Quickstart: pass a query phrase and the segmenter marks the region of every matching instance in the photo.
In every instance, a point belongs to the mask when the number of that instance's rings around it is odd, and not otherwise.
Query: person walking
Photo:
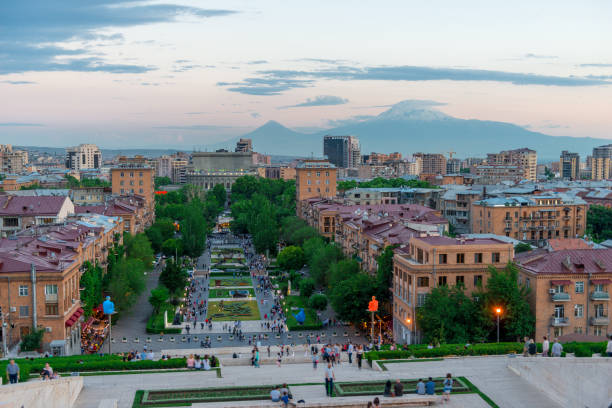
[[[542,350],[542,356],[544,357],[548,357],[550,346],[550,344],[546,336],[543,336]]]
[[[349,361],[349,364],[352,364],[352,355],[354,351],[354,347],[353,347],[352,343],[349,342],[349,344],[347,348],[348,357]]]
[[[8,379],[10,384],[16,384],[20,378],[20,371],[19,367],[12,358],[6,368],[7,378]]]
[[[453,381],[452,377],[450,373],[447,373],[446,377],[443,383],[443,400],[447,403],[450,399],[450,394],[452,390],[453,382]]]
[[[529,356],[532,357],[536,356],[537,350],[536,344],[535,343],[533,339],[530,339],[529,341],[528,350]]]
[[[555,357],[561,357],[561,356],[563,349],[562,345],[559,343],[558,339],[555,339],[552,348],[552,356]]]
[[[333,393],[333,383],[335,380],[335,375],[334,370],[331,363],[328,363],[327,367],[325,370],[325,378],[326,394],[328,397],[332,397]]]
[[[525,336],[524,338],[523,355],[525,357],[527,357],[529,353],[529,338]]]
[[[363,352],[363,346],[361,345],[359,345],[357,349],[357,359],[358,367],[361,371],[362,366]]]

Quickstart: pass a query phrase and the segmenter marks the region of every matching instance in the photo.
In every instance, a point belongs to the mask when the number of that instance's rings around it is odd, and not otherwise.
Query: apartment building
[[[443,217],[449,221],[449,223],[453,225],[455,232],[459,234],[470,233],[472,228],[471,215],[471,209],[472,203],[482,198],[482,190],[470,189],[461,186],[457,186],[459,187],[446,189],[440,197],[439,209]]]
[[[571,153],[567,151],[562,151],[559,165],[561,178],[565,179],[574,180],[580,180],[580,158],[578,153]]]
[[[505,182],[517,183],[525,178],[525,171],[522,166],[509,164],[481,164],[474,167],[473,170],[480,184],[499,184]]]
[[[290,180],[296,180],[296,171],[295,167],[293,167],[282,165],[265,165],[267,166],[258,167],[257,170],[259,177],[271,179]]]
[[[612,249],[569,249],[550,252],[540,249],[539,250],[518,254],[515,261],[520,270],[519,283],[530,288],[529,302],[536,319],[535,335],[538,340],[547,335],[550,338],[557,338],[574,333],[601,337],[601,341],[605,341],[606,334],[610,332],[610,290],[612,286]]]
[[[81,269],[85,261],[98,262],[105,266],[108,249],[122,228],[120,219],[104,217],[93,217],[59,226],[43,227],[34,227],[10,238],[0,239],[0,302],[7,325],[3,333],[8,346],[14,346],[34,327],[44,328],[43,349],[55,355],[81,354],[81,326],[83,310],[80,301],[80,285]]]
[[[11,144],[0,144],[0,173],[9,174],[20,174],[27,171],[28,163],[28,155],[27,151],[19,150],[14,150]]]
[[[413,237],[406,246],[396,249],[394,257],[393,298],[393,318],[394,338],[395,342],[408,344],[420,342],[421,335],[416,316],[418,307],[423,306],[428,295],[434,287],[445,286],[462,285],[468,294],[486,284],[489,274],[488,270],[489,264],[501,269],[514,257],[514,248],[512,244],[493,238],[451,238],[443,236],[431,237]]]
[[[611,167],[612,155],[612,144],[607,144],[609,145],[605,145],[593,148],[593,154],[591,160],[591,179],[596,180],[606,180],[612,178],[612,171]]]
[[[345,192],[344,196],[346,204],[359,205],[367,205],[390,204],[398,204],[400,200],[401,189],[397,188],[355,188]]]
[[[67,169],[78,171],[82,169],[99,169],[102,165],[102,155],[100,150],[97,145],[91,144],[82,144],[78,146],[66,148],[66,158],[65,165]]]
[[[112,194],[117,196],[136,195],[143,197],[148,204],[152,206],[154,202],[154,169],[145,165],[133,164],[125,164],[111,168],[111,178]]]
[[[238,142],[236,144],[235,152],[251,152],[253,151],[252,144],[252,139],[246,138],[240,138]]]
[[[326,160],[308,159],[300,162],[296,167],[296,198],[298,202],[302,201],[306,199],[319,197],[324,198],[331,198],[336,196],[337,170],[335,165]]]
[[[354,136],[337,136],[325,135],[323,142],[323,153],[329,161],[330,163],[339,168],[357,168],[361,163],[361,158],[359,140]]]
[[[421,169],[420,174],[430,174],[434,175],[441,174],[446,174],[447,160],[445,156],[441,154],[420,153],[416,153],[412,156],[421,162]]]
[[[545,245],[547,239],[558,238],[572,238],[584,235],[586,228],[586,221],[587,203],[579,197],[558,193],[547,193],[538,195],[491,198],[474,202],[471,207],[472,233],[490,233],[507,236],[539,246]]]
[[[122,226],[124,231],[133,235],[142,232],[155,221],[154,207],[149,204],[143,197],[134,195],[135,196],[125,196],[115,197],[101,205],[91,205],[75,206],[74,213],[80,216],[88,216],[96,214],[112,217],[118,217],[122,219]]]
[[[0,196],[0,237],[6,237],[19,231],[37,226],[48,224],[53,224],[63,222],[70,215],[74,215],[74,205],[68,196],[29,196],[7,195],[5,196]]]
[[[537,181],[537,155],[536,151],[526,148],[521,148],[519,149],[503,151],[499,153],[491,153],[487,154],[487,164],[512,165],[520,166],[523,170],[523,175],[525,179],[532,181]]]
[[[76,205],[88,205],[103,204],[105,196],[104,187],[79,187],[71,189],[69,195],[72,201]]]

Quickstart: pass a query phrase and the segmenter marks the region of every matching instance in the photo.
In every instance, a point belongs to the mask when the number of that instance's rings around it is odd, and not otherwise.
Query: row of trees
[[[425,181],[417,180],[408,180],[401,178],[386,179],[385,178],[378,177],[368,181],[358,182],[353,180],[345,181],[337,181],[337,190],[344,191],[359,187],[364,188],[397,188],[401,187],[424,188],[439,188]]]
[[[612,239],[612,209],[603,206],[593,205],[589,207],[587,215],[587,235],[592,236],[595,241],[600,242],[608,239]]]
[[[256,251],[260,253],[276,253],[279,240],[279,230],[285,218],[295,213],[295,181],[275,180],[245,176],[236,180],[232,187],[232,203],[231,210],[234,220],[231,226],[233,233],[247,233],[251,234]]]

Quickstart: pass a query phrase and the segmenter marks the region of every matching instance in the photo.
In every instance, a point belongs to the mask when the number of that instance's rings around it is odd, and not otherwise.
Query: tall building
[[[99,169],[102,164],[102,157],[100,149],[95,144],[82,144],[75,147],[70,147],[66,149],[66,160],[65,162],[66,168],[77,171],[83,169]]]
[[[296,167],[296,198],[298,202],[306,199],[319,197],[324,198],[331,198],[336,196],[337,169],[335,165],[326,160],[314,159],[309,159],[301,161]]]
[[[562,151],[559,164],[561,176],[562,179],[579,180],[580,178],[580,158],[578,153],[571,153],[567,151]]]
[[[537,152],[527,148],[518,149],[503,151],[499,153],[491,153],[487,154],[487,164],[493,164],[514,165],[521,166],[524,172],[524,178],[531,181],[537,181]]]
[[[324,136],[323,149],[324,156],[326,156],[330,163],[340,168],[357,168],[361,162],[361,158],[359,140],[353,136],[335,136],[328,135]]]
[[[394,341],[401,343],[418,343],[421,339],[420,328],[416,318],[418,308],[423,306],[427,297],[433,288],[443,286],[463,286],[469,294],[485,286],[489,275],[489,264],[501,269],[514,257],[514,248],[512,244],[493,238],[453,238],[442,236],[412,237],[407,245],[396,249],[393,261],[393,319]]]
[[[591,161],[591,178],[594,180],[604,180],[608,179],[612,177],[611,167],[612,155],[612,144],[607,144],[609,145],[605,145],[593,148],[593,155]]]
[[[111,169],[111,182],[113,195],[138,195],[143,197],[147,203],[153,203],[154,199],[154,173],[152,168],[144,165],[128,164],[123,164]]]
[[[421,167],[421,174],[446,174],[446,170],[447,160],[444,155],[440,154],[420,153],[416,153],[412,156],[416,159],[420,159],[422,164]]]
[[[252,152],[252,139],[246,138],[241,138],[236,144],[235,152]]]
[[[215,152],[194,152],[192,155],[192,167],[185,173],[185,183],[198,185],[207,190],[211,189],[218,184],[222,184],[228,191],[237,178],[247,175],[257,175],[253,162],[253,152],[229,152],[225,150],[220,150]]]
[[[447,160],[446,165],[446,174],[459,174],[461,169],[461,160],[456,158],[451,158]]]
[[[8,144],[0,144],[0,173],[17,174],[22,173],[27,170],[28,159],[28,155],[27,151],[19,150],[13,150],[12,145]]]

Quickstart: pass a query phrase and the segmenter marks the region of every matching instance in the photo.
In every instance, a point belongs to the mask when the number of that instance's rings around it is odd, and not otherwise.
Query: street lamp
[[[497,343],[499,343],[500,339],[500,316],[502,312],[502,308],[501,307],[497,307],[495,310],[495,311],[497,318]]]

